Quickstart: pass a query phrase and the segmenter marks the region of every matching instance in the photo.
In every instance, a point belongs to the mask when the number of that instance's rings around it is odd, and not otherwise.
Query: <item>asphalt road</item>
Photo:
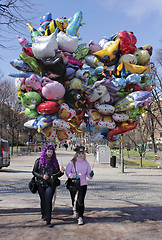
[[[94,169],[95,175],[93,180],[88,181],[88,189],[85,203],[86,207],[85,212],[84,226],[78,226],[76,220],[72,218],[71,204],[68,190],[65,187],[66,176],[60,177],[61,185],[57,189],[57,194],[52,222],[55,224],[54,228],[48,229],[40,219],[39,198],[37,194],[32,194],[28,188],[28,183],[32,176],[31,172],[35,160],[41,153],[33,153],[29,156],[25,156],[13,157],[11,161],[11,165],[7,168],[0,169],[0,235],[2,239],[8,240],[13,239],[21,240],[51,239],[57,238],[62,240],[66,239],[71,240],[75,239],[98,240],[134,240],[142,238],[143,240],[162,239],[162,173],[162,169],[127,169],[122,173],[120,167],[113,168],[106,164],[100,164],[95,161]],[[60,164],[65,166],[75,153],[69,150],[57,149],[57,156]],[[87,154],[87,159],[92,167],[95,157],[91,154]]]

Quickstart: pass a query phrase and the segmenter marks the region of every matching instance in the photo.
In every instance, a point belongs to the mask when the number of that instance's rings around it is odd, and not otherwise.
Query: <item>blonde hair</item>
[[[79,154],[79,152],[76,152],[72,160],[73,163],[75,163]],[[86,160],[86,154],[87,153],[83,152],[84,156],[83,159]]]

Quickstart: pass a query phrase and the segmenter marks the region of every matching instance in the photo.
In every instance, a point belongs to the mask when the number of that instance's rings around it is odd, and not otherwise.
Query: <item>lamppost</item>
[[[6,127],[7,129],[7,139],[9,143],[9,131],[10,127],[8,123]]]

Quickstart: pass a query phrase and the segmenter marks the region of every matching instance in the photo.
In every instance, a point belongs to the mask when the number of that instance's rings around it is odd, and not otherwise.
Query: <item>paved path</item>
[[[31,156],[13,157],[11,161],[11,165],[7,168],[3,168],[0,172],[0,233],[1,239],[9,240],[12,239],[22,240],[53,239],[57,236],[57,240],[62,240],[66,239],[71,240],[75,239],[98,240],[134,240],[138,239],[149,240],[157,240],[162,239],[162,173],[162,169],[127,169],[122,173],[120,167],[112,168],[107,164],[100,164],[96,162],[94,166],[95,175],[93,180],[88,181],[89,185],[85,203],[86,207],[85,216],[85,225],[79,227],[76,222],[72,217],[71,205],[68,191],[65,187],[66,176],[61,177],[61,186],[58,187],[55,208],[52,221],[55,225],[53,229],[48,229],[40,219],[39,198],[37,194],[31,194],[28,188],[28,183],[32,176],[31,172],[35,160],[41,153],[32,153]],[[73,157],[74,153],[69,150],[57,149],[57,156],[61,165],[66,166],[69,160]],[[94,162],[94,156],[91,154],[87,154],[87,159],[92,166]]]

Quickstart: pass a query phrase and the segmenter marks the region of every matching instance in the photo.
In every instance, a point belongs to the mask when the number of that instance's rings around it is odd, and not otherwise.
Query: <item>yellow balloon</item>
[[[98,59],[99,61],[104,63],[104,65],[109,66],[111,66],[117,63],[120,56],[120,39],[117,40],[111,45],[106,48],[101,50],[94,53],[92,54],[95,55]]]
[[[120,65],[117,68],[116,73],[115,71],[115,76],[120,76],[120,74],[122,70],[127,71],[128,71],[132,74],[134,73],[143,74],[147,74],[151,71],[150,70],[149,66],[144,66],[133,64],[127,63],[122,61]]]

